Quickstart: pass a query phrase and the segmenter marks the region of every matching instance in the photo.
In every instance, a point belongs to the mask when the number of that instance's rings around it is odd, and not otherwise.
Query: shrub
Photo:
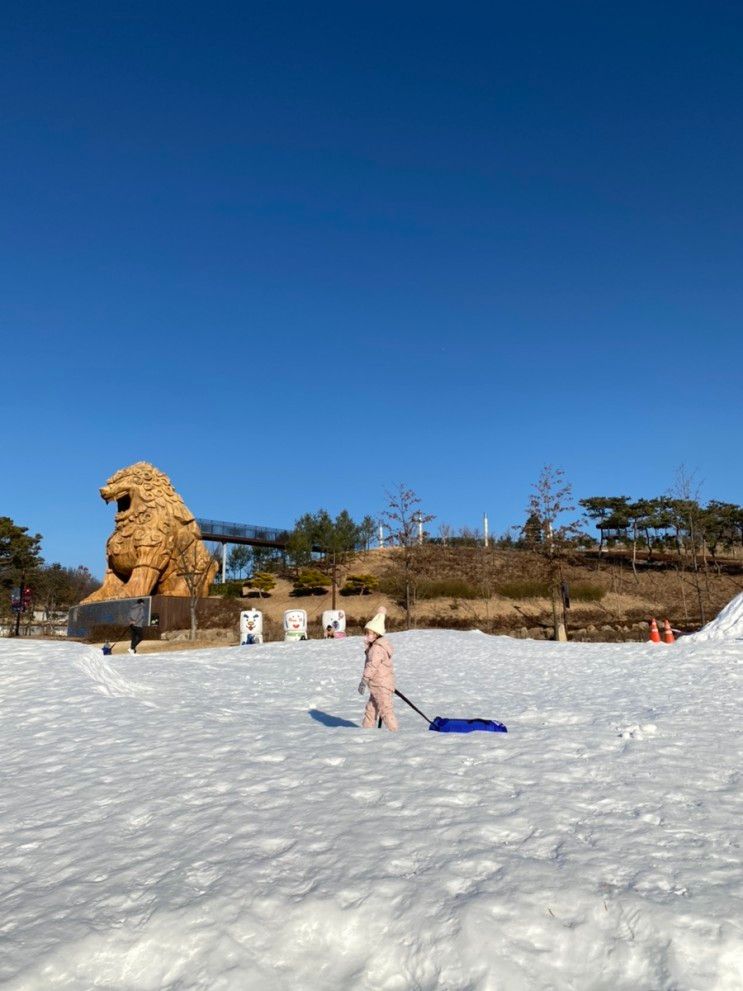
[[[551,598],[550,585],[545,581],[524,579],[500,583],[496,587],[497,594],[510,599],[545,598]],[[596,602],[601,600],[605,594],[605,588],[587,583],[577,583],[573,585],[569,584],[569,594],[572,602]]]
[[[245,583],[248,587],[257,589],[261,596],[269,593],[276,586],[276,579],[270,572],[257,572]]]
[[[323,572],[318,569],[300,569],[298,576],[297,583],[312,586],[329,585],[329,579]]]
[[[598,602],[605,596],[606,590],[598,586],[587,583],[577,583],[574,585],[569,585],[569,592],[571,601],[584,602]]]
[[[329,581],[326,575],[317,569],[303,569],[299,571],[298,578],[295,580],[292,595],[298,596],[309,595],[320,595],[325,594]]]
[[[550,598],[550,592],[548,583],[544,581],[524,579],[525,580],[516,580],[500,583],[496,586],[496,592],[501,596],[512,599],[541,598]]]
[[[241,596],[243,583],[242,581],[227,581],[223,583],[213,583],[210,587],[209,594],[215,596],[220,596],[226,598],[238,598]]]
[[[482,596],[477,588],[463,579],[452,578],[439,580],[423,580],[418,582],[416,586],[416,599],[421,600],[443,598],[476,599]]]
[[[365,595],[378,588],[380,583],[378,577],[368,574],[348,575],[340,594],[347,596],[352,595]]]
[[[420,600],[427,600],[439,598],[475,599],[484,597],[476,586],[463,579],[455,578],[436,580],[419,580],[414,586],[415,599]],[[399,603],[405,603],[405,588],[404,579],[398,576],[388,576],[380,581],[379,585],[380,591]]]

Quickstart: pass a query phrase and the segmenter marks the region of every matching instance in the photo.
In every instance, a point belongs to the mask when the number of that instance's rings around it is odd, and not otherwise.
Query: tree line
[[[299,594],[321,591],[330,586],[332,592],[332,608],[336,608],[339,572],[358,553],[369,548],[376,532],[376,524],[372,516],[367,516],[357,523],[344,508],[333,518],[327,510],[321,509],[301,515],[289,532],[284,550],[256,547],[234,546],[227,557],[228,571],[233,578],[242,578],[245,572],[251,572],[245,581],[261,595],[268,594],[275,585],[274,573],[293,573],[295,591]],[[360,591],[365,586],[361,580]]]
[[[679,568],[699,575],[711,566],[719,568],[723,553],[743,546],[743,507],[714,499],[702,505],[685,470],[679,468],[672,492],[652,498],[631,499],[627,496],[591,496],[573,504],[571,487],[561,469],[545,466],[533,487],[522,524],[489,541],[493,548],[522,548],[536,552],[542,559],[551,590],[556,637],[561,636],[562,563],[568,554],[598,545],[598,568],[605,548],[621,545],[629,549],[635,574],[640,554],[648,562],[660,551],[675,555]],[[413,490],[402,484],[387,494],[387,506],[376,518],[368,514],[356,522],[345,508],[334,517],[325,509],[300,515],[288,535],[285,550],[234,545],[226,560],[231,577],[244,580],[261,595],[271,593],[277,572],[292,576],[297,595],[331,588],[335,609],[337,595],[371,591],[378,583],[373,576],[348,574],[348,567],[358,553],[371,548],[381,528],[385,544],[400,549],[389,569],[401,590],[400,599],[409,627],[421,568],[422,545],[467,546],[483,545],[483,534],[466,528],[457,532],[441,523],[436,537],[427,529],[435,517],[421,509],[421,500]],[[70,608],[100,585],[87,568],[45,563],[41,555],[41,536],[15,524],[9,517],[0,517],[0,618],[6,625],[11,617],[18,632],[22,615],[27,622],[34,611],[41,611],[46,620]],[[30,588],[32,608],[23,610],[23,588]],[[339,589],[339,574],[345,573],[344,587]],[[583,511],[582,518],[575,515],[578,505]]]
[[[41,613],[42,621],[51,624],[56,615],[63,613],[97,588],[101,584],[85,566],[67,567],[57,562],[46,563],[41,554],[42,535],[29,533],[28,528],[17,525],[10,517],[4,516],[0,518],[0,621],[18,636],[22,625],[29,626],[35,614]]]
[[[423,512],[420,506],[421,501],[413,490],[402,484],[387,494],[388,503],[377,519],[369,515],[356,522],[347,510],[341,510],[334,519],[326,509],[304,514],[298,518],[289,534],[284,551],[234,546],[226,559],[231,575],[242,577],[242,572],[252,566],[252,573],[245,581],[261,595],[270,593],[275,584],[275,572],[291,574],[296,595],[332,590],[332,608],[336,609],[338,593],[345,595],[367,594],[379,586],[379,580],[374,574],[348,574],[348,567],[359,553],[369,550],[381,529],[385,545],[399,547],[401,552],[390,569],[402,589],[401,602],[406,612],[406,625],[411,626],[411,612],[415,597],[417,548],[431,538],[425,527],[435,516]],[[343,588],[338,588],[341,568],[345,574]]]
[[[580,500],[580,504],[599,532],[599,550],[603,551],[605,544],[620,542],[632,547],[634,561],[638,547],[645,548],[650,559],[657,548],[670,548],[680,555],[697,553],[708,554],[715,565],[721,553],[743,546],[743,507],[731,503],[713,500],[704,505],[691,496],[664,495],[658,497],[633,500],[626,496],[594,497]]]

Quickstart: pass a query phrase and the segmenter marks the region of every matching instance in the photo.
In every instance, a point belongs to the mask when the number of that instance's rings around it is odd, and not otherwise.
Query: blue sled
[[[498,732],[507,733],[507,727],[500,722],[482,719],[460,719],[441,717],[437,717],[429,724],[429,730],[446,733],[467,733],[475,731]]]

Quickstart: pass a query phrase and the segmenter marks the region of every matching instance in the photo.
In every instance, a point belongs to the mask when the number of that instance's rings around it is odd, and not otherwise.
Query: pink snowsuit
[[[393,709],[393,695],[395,688],[395,677],[392,662],[393,646],[385,637],[379,637],[367,647],[365,652],[366,660],[362,677],[369,687],[370,698],[365,709],[362,725],[366,729],[376,726],[379,716],[390,731],[397,730],[398,724]]]

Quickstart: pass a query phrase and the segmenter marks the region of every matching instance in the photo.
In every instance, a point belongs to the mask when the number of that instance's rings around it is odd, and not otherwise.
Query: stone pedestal
[[[85,639],[107,639],[128,634],[129,614],[137,599],[129,598],[78,604],[70,610],[68,615],[67,636]],[[149,628],[151,621],[153,596],[142,597],[145,605],[145,626]],[[98,630],[104,635],[98,637]]]
[[[68,615],[67,636],[95,641],[119,640],[128,636],[129,614],[136,599],[116,599],[80,604],[72,608]],[[145,639],[160,639],[161,633],[191,628],[190,597],[166,595],[142,596],[145,606]],[[197,610],[199,628],[208,628],[220,623],[229,604],[222,597],[199,598]],[[237,636],[240,604],[234,601],[234,616],[229,616],[223,626],[234,625]]]

